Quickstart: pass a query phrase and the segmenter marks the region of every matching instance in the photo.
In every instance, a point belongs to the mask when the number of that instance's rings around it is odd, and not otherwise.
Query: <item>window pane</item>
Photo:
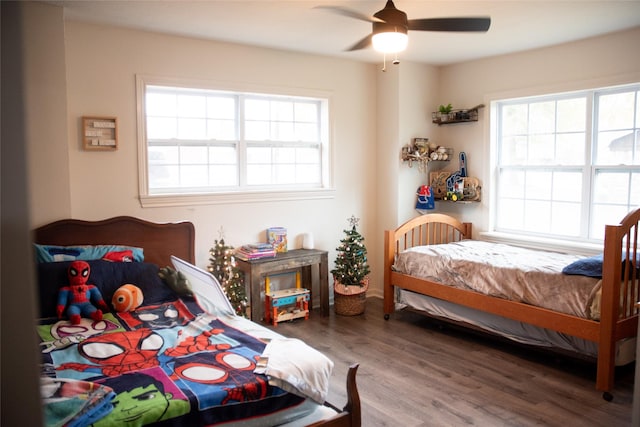
[[[313,163],[317,164],[320,163],[320,155],[319,151],[317,147],[313,148],[307,148],[304,147],[296,149],[296,163]]]
[[[543,102],[531,104],[529,118],[529,133],[535,134],[546,133],[546,134],[555,132],[555,101],[550,101],[548,102]]]
[[[527,137],[519,136],[515,136],[511,137],[507,137],[503,138],[500,150],[501,156],[501,161],[503,165],[521,165],[526,163],[527,159]]]
[[[597,164],[602,165],[615,165],[624,164],[628,165],[632,164],[633,156],[633,147],[636,132],[622,131],[609,131],[605,132],[599,132],[596,148],[597,156]]]
[[[288,121],[292,122],[294,120],[293,111],[293,104],[290,102],[279,101],[275,101],[271,103],[271,120],[276,121]]]
[[[316,104],[308,103],[301,103],[299,102],[295,104],[295,120],[298,122],[305,122],[316,123],[318,119],[318,109]]]
[[[271,128],[272,129],[271,136],[271,140],[278,141],[291,141],[295,140],[294,124],[291,122],[273,122]]]
[[[272,176],[272,168],[270,164],[268,165],[253,164],[247,166],[247,181],[248,185],[269,185],[273,183]]]
[[[231,120],[207,120],[207,139],[222,140],[236,140],[236,133],[235,122]]]
[[[275,182],[279,184],[290,184],[295,182],[296,173],[296,169],[294,165],[289,165],[285,164],[283,165],[279,165],[275,166]]]
[[[585,133],[572,133],[570,134],[558,134],[556,141],[556,163],[563,165],[582,165],[586,163],[585,152]]]
[[[587,117],[586,110],[586,97],[579,98],[569,99],[557,101],[557,132],[584,132],[586,129],[586,121]]]
[[[582,172],[555,172],[553,177],[552,198],[554,200],[563,200],[569,202],[581,202],[582,198]]]
[[[188,95],[178,95],[177,104],[178,102],[178,117],[197,117],[202,118],[206,117],[206,99],[204,96]]]
[[[209,164],[236,164],[237,160],[237,156],[235,147],[221,146],[223,147],[211,147],[209,150]]]
[[[526,174],[526,185],[525,194],[527,199],[535,199],[550,200],[552,188],[552,173],[547,171],[531,171]]]
[[[630,198],[630,204],[632,208],[636,208],[640,207],[640,172],[632,173],[631,181]]]
[[[179,170],[178,166],[172,166],[158,165],[160,166],[149,165],[149,182],[150,188],[156,189],[173,188],[177,187],[179,183]]]
[[[206,119],[201,119],[179,118],[178,121],[178,133],[177,137],[180,139],[192,140],[197,139],[206,139]]]
[[[146,133],[148,139],[171,139],[177,137],[177,119],[173,118],[169,118],[149,117],[147,120],[147,124]]]
[[[551,208],[551,203],[544,201],[533,201],[527,200],[525,203],[525,211],[524,230],[526,231],[540,233],[550,233]]]
[[[321,173],[319,165],[304,164],[300,165],[296,168],[296,178],[297,182],[310,184],[316,182],[321,178],[320,173]]]
[[[590,230],[590,238],[603,239],[604,237],[605,225],[610,224],[618,224],[619,222],[629,211],[626,207],[613,205],[599,205],[597,204],[592,207],[592,222]]]
[[[606,203],[627,205],[629,190],[629,181],[630,175],[627,173],[597,171],[595,177],[594,203],[599,204]]]
[[[634,127],[635,92],[625,92],[606,95],[601,95],[598,99],[598,127],[600,131],[609,130],[614,130],[624,128],[630,129]]]
[[[579,237],[580,236],[581,214],[581,205],[578,203],[572,203],[554,202],[552,205],[552,216],[550,233],[562,236]]]
[[[308,142],[312,142],[319,141],[318,128],[316,124],[300,123],[295,123],[295,140]]]
[[[148,160],[149,164],[153,165],[158,164],[179,164],[179,151],[177,146],[150,146],[148,152]]]
[[[149,116],[156,116],[173,117],[177,115],[177,96],[174,94],[149,92],[146,96],[146,103],[145,101],[146,113]]]
[[[274,158],[274,163],[295,163],[295,148],[273,148]]]
[[[209,96],[211,97],[207,97],[207,117],[210,118],[234,120],[236,116],[236,103],[234,98],[228,97],[213,97]]]
[[[251,164],[256,163],[271,163],[271,153],[272,149],[269,147],[247,147],[247,163]]]
[[[238,185],[238,171],[236,165],[215,165],[210,167],[209,172],[209,181],[212,186],[225,187],[229,187]]]
[[[502,121],[501,119],[502,127],[502,135],[505,136],[521,135],[527,133],[528,113],[528,106],[524,103],[519,105],[505,105],[502,112]]]
[[[205,165],[182,165],[180,168],[180,187],[208,187],[208,167]]]
[[[550,134],[546,134],[544,135],[532,135],[529,140],[528,155],[528,159],[527,164],[538,164],[536,165],[555,163],[554,135]]]
[[[270,114],[269,101],[264,100],[252,99],[246,99],[244,104],[245,108],[245,119],[250,120],[263,120],[268,121],[270,118]]]
[[[266,121],[246,121],[245,124],[245,139],[249,140],[260,141],[264,141],[270,139],[270,122]]]
[[[497,220],[501,228],[513,230],[522,230],[524,223],[524,200],[505,199],[499,200],[499,207],[497,213]]]
[[[500,184],[499,191],[500,196],[504,198],[522,198],[525,193],[525,172],[521,170],[506,170],[501,173],[499,183]]]
[[[206,164],[208,159],[207,152],[207,147],[203,146],[185,146],[180,148],[180,160],[181,164]]]

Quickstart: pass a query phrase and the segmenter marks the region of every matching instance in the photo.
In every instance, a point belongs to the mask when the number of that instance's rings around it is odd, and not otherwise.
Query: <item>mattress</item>
[[[453,243],[413,247],[399,254],[394,265],[396,271],[416,277],[487,295],[524,303],[583,318],[598,319],[593,306],[601,285],[600,279],[583,276],[562,274],[562,268],[581,258],[581,256],[534,250],[496,243],[474,240],[464,240]]]

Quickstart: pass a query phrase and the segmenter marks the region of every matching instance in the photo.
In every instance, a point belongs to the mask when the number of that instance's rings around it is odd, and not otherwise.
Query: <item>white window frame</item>
[[[333,126],[330,112],[331,106],[331,96],[329,92],[308,89],[239,85],[202,80],[185,79],[146,75],[136,75],[138,168],[139,182],[139,197],[142,207],[182,206],[212,204],[319,199],[333,198],[335,194],[333,175],[334,151],[332,142]],[[238,94],[264,96],[313,98],[327,100],[323,104],[322,118],[326,123],[326,136],[323,132],[321,146],[321,181],[320,186],[299,185],[262,187],[258,188],[236,187],[208,193],[187,193],[151,194],[149,190],[148,175],[148,151],[146,131],[145,96],[147,86],[159,86],[193,88],[218,91],[226,91]],[[244,168],[244,157],[241,152],[239,168]]]
[[[595,102],[596,95],[632,90],[638,90],[638,83],[615,86],[601,87],[570,92],[566,91],[539,95],[497,97],[489,102],[491,106],[491,120],[489,133],[490,147],[491,180],[490,217],[488,232],[482,233],[483,239],[546,249],[552,248],[558,250],[570,250],[574,252],[587,254],[602,248],[602,239],[587,238],[591,219],[591,211],[593,204],[593,178],[597,169],[611,170],[622,169],[640,173],[640,164],[619,165],[595,165],[593,160],[595,141],[594,133],[597,125]],[[503,105],[513,101],[529,101],[549,99],[554,99],[558,100],[577,93],[587,95],[587,124],[585,141],[587,153],[588,163],[583,166],[583,183],[587,183],[587,187],[583,189],[582,214],[586,218],[581,227],[581,235],[575,238],[541,233],[539,234],[525,231],[509,230],[502,230],[497,226],[499,175],[499,158],[500,142],[498,137],[499,129],[499,104]]]

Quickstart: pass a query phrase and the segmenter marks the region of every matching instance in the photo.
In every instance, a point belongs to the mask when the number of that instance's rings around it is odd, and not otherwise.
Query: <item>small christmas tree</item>
[[[367,260],[367,251],[364,242],[364,238],[356,229],[359,219],[352,215],[349,219],[351,226],[351,230],[344,230],[345,236],[341,241],[341,245],[336,249],[338,252],[335,264],[335,268],[331,271],[336,281],[343,285],[348,286],[352,285],[363,286],[365,277],[371,272]]]
[[[210,263],[208,270],[220,283],[236,314],[247,318],[247,306],[248,302],[244,284],[243,275],[236,266],[235,258],[233,255],[233,247],[225,244],[224,240],[221,236],[220,240],[215,240],[214,247],[210,249]]]

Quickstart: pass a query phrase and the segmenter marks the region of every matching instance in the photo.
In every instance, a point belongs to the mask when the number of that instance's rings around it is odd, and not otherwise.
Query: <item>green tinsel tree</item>
[[[367,260],[367,251],[364,242],[364,237],[355,229],[359,220],[353,216],[349,219],[352,229],[344,230],[345,236],[341,241],[340,247],[336,248],[338,252],[335,263],[335,267],[331,272],[336,280],[340,283],[347,286],[352,285],[363,286],[363,279],[371,272]]]
[[[219,240],[215,240],[214,247],[210,249],[210,263],[208,270],[220,283],[236,314],[247,318],[247,309],[248,301],[245,288],[243,274],[236,266],[235,258],[233,255],[233,247],[226,245],[223,238]]]

